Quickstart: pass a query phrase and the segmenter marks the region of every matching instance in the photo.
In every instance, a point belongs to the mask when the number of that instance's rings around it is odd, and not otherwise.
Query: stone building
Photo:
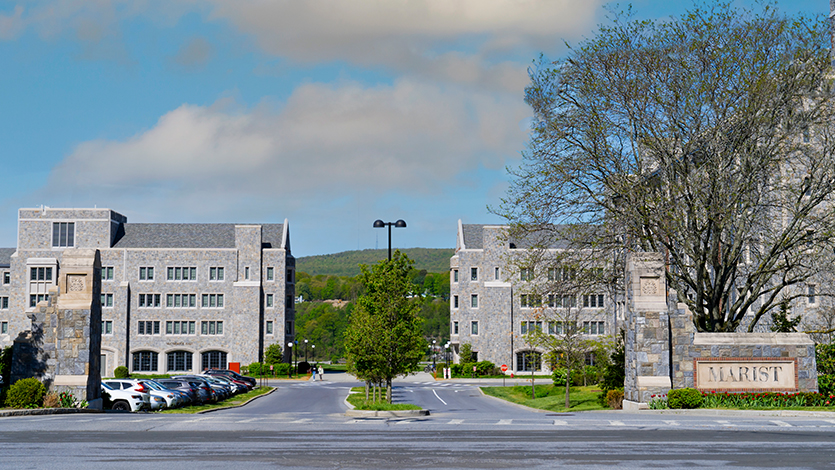
[[[294,294],[295,260],[291,253],[287,220],[282,224],[199,224],[128,223],[126,217],[109,209],[64,209],[43,207],[19,210],[17,249],[0,249],[0,346],[9,346],[19,334],[31,328],[30,315],[48,299],[49,290],[57,287],[58,273],[62,266],[62,253],[69,248],[99,250],[101,259],[101,375],[112,376],[116,367],[123,365],[133,372],[152,373],[198,372],[208,367],[225,368],[231,362],[247,364],[261,360],[266,347],[274,343],[285,344],[294,338]]]
[[[526,344],[524,336],[529,328],[538,328],[551,334],[560,334],[561,322],[552,320],[572,310],[571,318],[587,337],[592,338],[615,334],[618,330],[619,313],[624,302],[604,286],[571,297],[548,292],[533,300],[528,286],[539,281],[547,282],[548,273],[525,271],[509,266],[509,261],[531,247],[522,240],[509,240],[505,234],[506,226],[463,224],[459,219],[455,253],[451,260],[450,325],[451,345],[454,362],[459,363],[460,346],[469,342],[476,360],[508,365],[508,373],[535,370],[549,371],[548,365],[541,360],[542,349]],[[554,246],[550,250],[559,251],[562,247]]]

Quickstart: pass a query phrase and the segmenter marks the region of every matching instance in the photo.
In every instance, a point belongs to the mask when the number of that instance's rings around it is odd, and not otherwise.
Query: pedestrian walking
[[[324,374],[324,370],[321,364],[318,367],[319,379],[320,381],[323,380]]]

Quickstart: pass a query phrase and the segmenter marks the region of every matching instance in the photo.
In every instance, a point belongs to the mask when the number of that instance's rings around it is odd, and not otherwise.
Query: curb
[[[223,407],[206,410],[198,411],[193,414],[204,414],[219,411],[238,408],[245,406],[251,402],[260,398],[265,397],[271,394],[279,388],[274,386],[271,390],[266,393],[251,398],[242,404]]]
[[[0,417],[30,416],[35,415],[51,415],[66,414],[89,413],[104,413],[104,411],[84,408],[80,409],[76,408],[39,408],[37,409],[26,409],[4,410],[0,411]]]
[[[402,418],[423,416],[427,416],[430,414],[429,410],[406,410],[386,411],[360,410],[353,409],[346,411],[345,416],[356,418]]]

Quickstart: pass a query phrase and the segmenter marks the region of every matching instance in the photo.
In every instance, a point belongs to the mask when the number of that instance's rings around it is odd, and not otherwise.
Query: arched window
[[[192,367],[193,353],[186,351],[174,351],[167,354],[167,371],[171,372],[176,371],[190,371],[194,368]]]
[[[541,371],[541,353],[534,351],[523,351],[516,354],[517,362],[517,371]]]
[[[203,353],[202,354],[202,370],[211,369],[227,369],[227,353],[222,351],[208,351]]]
[[[140,372],[158,372],[158,353],[151,351],[139,351],[133,353],[133,371]]]

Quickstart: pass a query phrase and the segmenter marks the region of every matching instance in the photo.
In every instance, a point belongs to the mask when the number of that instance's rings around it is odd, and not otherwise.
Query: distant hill
[[[359,264],[371,265],[382,259],[386,259],[388,255],[387,249],[369,249],[360,251],[349,251],[332,254],[302,257],[296,258],[296,271],[304,272],[312,276],[319,275],[355,276],[360,273]],[[430,272],[445,272],[449,270],[449,259],[454,255],[454,249],[409,248],[400,250],[415,262],[415,268],[419,270],[424,269]]]

